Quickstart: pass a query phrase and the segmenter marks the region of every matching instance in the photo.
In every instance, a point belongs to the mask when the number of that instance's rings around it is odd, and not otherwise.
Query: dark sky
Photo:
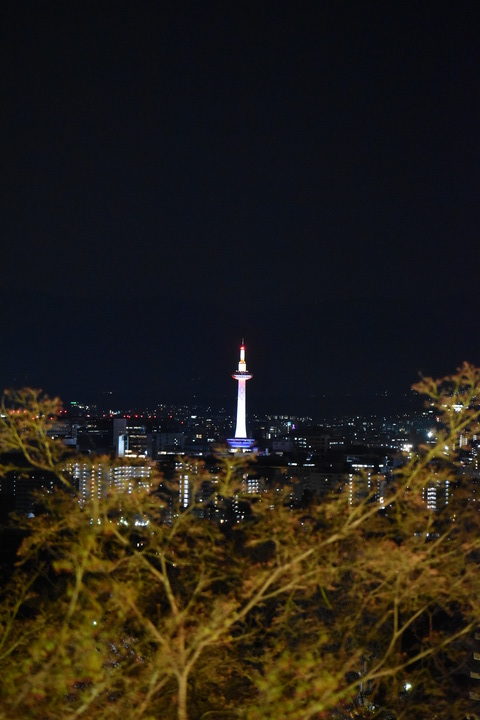
[[[280,3],[55,2],[12,3],[2,16],[2,122],[3,160],[0,384],[41,386],[68,399],[93,397],[108,389],[138,404],[197,396],[204,400],[230,397],[239,338],[245,334],[254,379],[249,386],[252,403],[295,411],[306,405],[321,406],[323,394],[356,395],[406,391],[420,371],[436,375],[452,371],[464,358],[478,363],[480,179],[480,14],[476,2],[338,2]]]

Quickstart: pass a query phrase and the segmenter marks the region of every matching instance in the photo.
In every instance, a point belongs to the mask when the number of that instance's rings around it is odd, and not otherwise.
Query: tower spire
[[[240,348],[240,359],[238,365],[238,371],[241,372],[246,372],[245,348],[245,346],[244,339],[242,339],[242,342]]]

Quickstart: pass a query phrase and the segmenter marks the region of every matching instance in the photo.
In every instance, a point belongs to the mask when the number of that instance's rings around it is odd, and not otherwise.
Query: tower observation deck
[[[234,450],[239,451],[250,451],[255,440],[247,437],[246,422],[246,382],[254,376],[247,370],[245,355],[245,344],[243,340],[240,349],[240,357],[237,371],[232,374],[232,378],[238,381],[237,405],[235,437],[227,440],[228,445]]]

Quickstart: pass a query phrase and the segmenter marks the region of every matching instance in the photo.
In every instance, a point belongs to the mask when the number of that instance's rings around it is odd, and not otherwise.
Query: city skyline
[[[232,421],[236,437],[248,437],[242,432],[247,418],[244,387],[240,393],[242,382],[237,394],[232,393],[230,383],[223,383],[223,394],[218,392],[220,385],[229,375],[223,371],[219,377],[213,377],[211,367],[209,373],[203,378],[198,377],[193,379],[196,384],[193,389],[184,389],[180,394],[170,391],[158,394],[150,390],[142,394],[135,386],[135,377],[129,391],[119,389],[95,391],[80,390],[72,394],[67,387],[63,393],[53,386],[40,388],[52,396],[59,396],[66,409],[90,407],[94,413],[114,414],[119,413],[139,413],[146,416],[156,416],[157,410],[169,406],[173,408],[187,407],[204,411],[225,412],[237,418]],[[249,417],[272,414],[309,415],[314,419],[355,415],[389,415],[421,408],[422,401],[411,386],[401,391],[376,388],[358,388],[352,392],[333,389],[320,393],[306,394],[298,391],[293,395],[282,394],[283,388],[278,388],[275,395],[266,394],[257,383],[249,402]],[[246,340],[242,339],[239,365],[245,366]],[[231,377],[238,380],[238,370]],[[254,376],[245,371],[248,379]],[[28,386],[27,377],[23,385]],[[217,388],[212,394],[211,387]]]

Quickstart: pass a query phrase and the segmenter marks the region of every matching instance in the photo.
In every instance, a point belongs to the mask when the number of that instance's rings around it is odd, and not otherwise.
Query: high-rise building
[[[235,437],[227,440],[228,444],[233,451],[247,452],[252,450],[255,440],[247,437],[246,422],[246,382],[254,376],[247,371],[246,362],[246,351],[244,339],[240,347],[240,357],[237,371],[232,374],[233,379],[237,380],[238,383]]]
[[[148,433],[145,425],[140,421],[123,418],[113,418],[113,444],[115,453],[118,457],[145,458],[152,456],[152,438],[151,433]]]
[[[122,492],[132,493],[137,488],[150,489],[152,470],[149,465],[110,465],[106,463],[82,461],[78,460],[69,464],[66,468],[70,474],[73,482],[77,489],[81,502],[93,497],[100,498],[107,494],[110,488],[114,488]]]
[[[34,515],[42,505],[41,496],[36,494],[42,492],[52,492],[59,484],[58,478],[53,473],[29,467],[25,460],[18,454],[11,453],[3,457],[17,469],[5,473],[0,479],[0,522],[6,521],[10,513],[13,512],[24,515]]]

